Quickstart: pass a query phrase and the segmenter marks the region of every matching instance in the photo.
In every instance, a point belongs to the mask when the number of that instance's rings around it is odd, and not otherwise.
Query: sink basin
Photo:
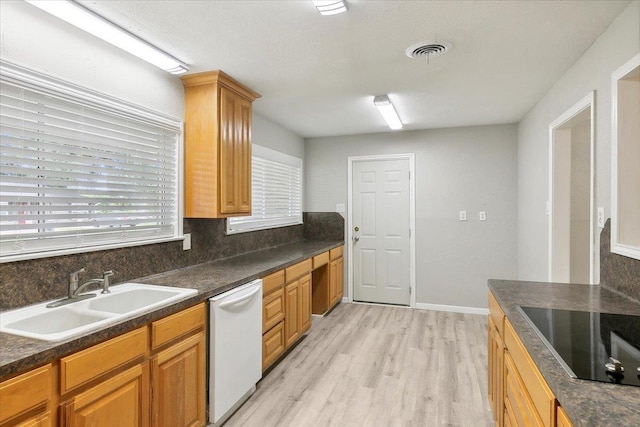
[[[57,334],[65,331],[83,327],[102,320],[112,317],[104,314],[97,314],[78,311],[65,307],[63,310],[46,312],[29,317],[7,324],[7,328],[37,334]]]
[[[184,289],[158,287],[148,288],[136,288],[117,293],[110,294],[98,299],[93,299],[87,302],[88,309],[97,311],[121,314],[143,310],[153,307],[168,300],[172,300],[184,294]]]
[[[197,293],[197,290],[132,283],[127,283],[111,287],[111,294],[102,294],[98,291],[91,292],[97,296],[91,299],[78,301],[61,307],[47,308],[48,301],[40,304],[6,312],[0,313],[0,332],[17,335],[49,341],[58,341],[81,335],[134,316],[140,313],[154,309],[179,301]]]

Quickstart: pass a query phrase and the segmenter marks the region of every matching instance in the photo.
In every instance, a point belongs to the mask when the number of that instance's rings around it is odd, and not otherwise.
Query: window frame
[[[32,252],[14,253],[0,256],[0,263],[37,259],[65,255],[91,252],[184,240],[183,230],[184,210],[183,194],[184,178],[184,124],[183,120],[150,109],[61,79],[5,61],[0,60],[0,74],[4,80],[22,85],[43,92],[81,102],[91,107],[115,114],[129,116],[174,128],[176,132],[176,166],[175,175],[176,181],[175,194],[177,199],[174,206],[175,216],[174,232],[172,237],[149,238],[132,241],[101,243],[88,246],[78,246]]]

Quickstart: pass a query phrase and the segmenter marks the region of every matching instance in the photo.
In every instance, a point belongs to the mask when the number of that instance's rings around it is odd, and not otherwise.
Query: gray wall
[[[561,77],[549,91],[518,124],[518,275],[521,280],[547,280],[548,246],[548,218],[545,213],[545,204],[548,199],[548,126],[555,119],[590,92],[595,90],[595,155],[596,163],[595,206],[605,207],[605,217],[610,217],[611,198],[610,194],[611,182],[611,73],[640,51],[640,1],[633,1],[616,19],[610,26],[569,70]],[[596,256],[595,277],[597,283],[599,275],[599,263]],[[600,229],[595,229],[596,249],[599,245]]]
[[[515,278],[517,262],[516,253],[517,183],[517,125],[497,125],[420,131],[391,132],[376,134],[307,139],[305,149],[306,185],[306,211],[333,211],[337,203],[347,204],[347,157],[396,153],[416,153],[416,273],[417,303],[482,308],[486,308],[486,282],[488,278]],[[467,210],[468,222],[460,222],[457,217],[460,210]],[[477,213],[481,210],[487,211],[487,222],[479,222]]]

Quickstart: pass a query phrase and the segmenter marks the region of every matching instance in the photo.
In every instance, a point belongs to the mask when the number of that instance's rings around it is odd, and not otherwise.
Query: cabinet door
[[[52,392],[52,366],[49,364],[0,383],[0,426],[15,425],[15,421],[9,422],[10,419],[16,419],[30,411],[32,411],[39,407],[38,413],[36,418],[48,410],[50,403]],[[25,425],[30,425],[28,420]],[[32,423],[34,418],[29,419]]]
[[[342,257],[337,260],[338,267],[337,265],[337,282],[336,280],[337,286],[337,291],[336,289],[337,295],[337,301],[341,300],[344,294],[344,258]]]
[[[206,422],[205,402],[206,360],[206,337],[204,332],[200,332],[160,352],[152,358],[151,372],[152,380],[151,422],[153,427],[161,427],[204,426]]]
[[[219,155],[219,190],[220,212],[223,214],[232,214],[236,212],[238,208],[238,202],[236,198],[236,194],[234,177],[237,175],[236,164],[236,147],[238,136],[237,128],[238,124],[236,105],[239,103],[239,96],[234,92],[223,87],[220,87],[220,117],[219,124],[220,128]]]
[[[233,179],[235,195],[235,207],[236,213],[241,213],[247,215],[251,215],[251,207],[252,173],[251,169],[252,163],[251,136],[251,102],[243,98],[238,97],[236,104],[236,121],[235,125],[236,129],[236,138],[234,150],[235,158]]]
[[[279,356],[285,351],[284,325],[284,321],[281,321],[267,332],[263,334],[262,345],[262,366],[263,372],[277,360]]]
[[[299,280],[296,280],[285,286],[285,347],[287,348],[297,340],[300,335],[299,312]]]
[[[568,416],[562,407],[558,405],[557,410],[557,417],[556,419],[557,427],[573,427],[573,423],[570,420]]]
[[[141,365],[137,365],[73,397],[60,406],[64,416],[62,424],[69,427],[81,426],[104,427],[128,427],[149,426],[149,388],[148,367],[146,363]]]
[[[505,422],[504,394],[503,387],[503,376],[504,364],[503,360],[504,354],[504,346],[499,333],[491,317],[489,317],[488,334],[488,372],[489,398],[496,424],[499,427],[503,426]]]
[[[329,265],[329,305],[330,307],[334,305],[341,299],[344,292],[343,288],[343,280],[344,282],[343,273],[344,263],[343,258],[339,258],[332,261]]]
[[[299,281],[299,314],[300,334],[302,334],[310,328],[311,324],[311,275],[307,275],[302,277]]]

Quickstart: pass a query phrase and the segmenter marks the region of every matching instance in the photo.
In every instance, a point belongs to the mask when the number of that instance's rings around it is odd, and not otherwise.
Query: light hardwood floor
[[[314,317],[309,335],[259,382],[256,393],[231,417],[224,427],[317,426],[365,427],[372,426],[492,426],[493,422],[487,396],[487,349],[486,316],[418,310],[397,307],[356,304],[341,304],[325,318]]]

